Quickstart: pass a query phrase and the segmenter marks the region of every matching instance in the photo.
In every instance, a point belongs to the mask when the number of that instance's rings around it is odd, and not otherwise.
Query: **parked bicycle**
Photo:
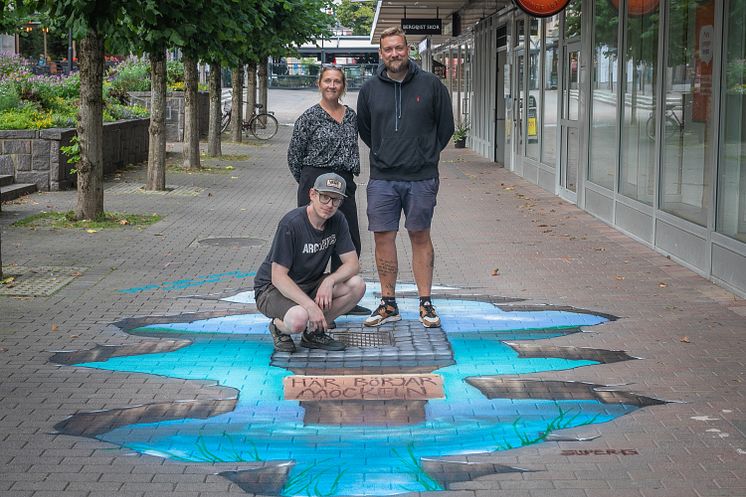
[[[664,119],[664,134],[666,138],[671,138],[684,131],[684,123],[679,118],[674,109],[678,106],[675,104],[666,104]],[[656,113],[654,112],[649,117],[646,124],[646,131],[649,139],[654,141],[656,137]]]
[[[242,121],[241,128],[243,133],[250,132],[256,138],[263,141],[268,140],[275,136],[278,130],[278,122],[272,112],[262,112],[263,104],[255,104],[256,111],[247,119]],[[229,107],[226,112],[222,115],[220,132],[223,133],[230,127],[232,110]]]

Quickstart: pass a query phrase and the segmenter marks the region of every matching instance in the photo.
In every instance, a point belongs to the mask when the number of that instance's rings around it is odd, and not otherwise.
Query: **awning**
[[[378,0],[370,38],[371,43],[378,43],[381,32],[390,27],[400,25],[403,19],[440,19],[442,24],[442,35],[407,34],[408,43],[417,43],[427,36],[431,37],[435,45],[440,44],[454,37],[454,23],[458,34],[465,32],[481,20],[486,18],[512,4],[510,0],[476,0],[472,1],[458,0],[436,0],[412,1]]]

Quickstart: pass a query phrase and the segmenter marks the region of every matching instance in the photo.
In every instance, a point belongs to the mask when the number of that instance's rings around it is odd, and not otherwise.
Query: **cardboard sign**
[[[383,374],[379,375],[308,376],[302,375],[287,376],[283,379],[284,393],[284,400],[318,401],[335,400],[423,400],[444,398],[443,381],[441,375],[431,374]]]

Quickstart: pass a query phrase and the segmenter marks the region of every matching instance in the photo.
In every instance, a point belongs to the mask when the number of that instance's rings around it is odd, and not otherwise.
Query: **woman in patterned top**
[[[296,121],[288,151],[288,167],[298,183],[297,198],[299,207],[309,203],[309,191],[313,186],[316,178],[322,174],[333,172],[343,177],[346,182],[346,197],[338,209],[344,215],[348,223],[352,240],[359,258],[361,247],[355,193],[356,187],[353,176],[359,175],[360,171],[357,119],[356,112],[339,102],[346,89],[346,78],[341,68],[331,65],[325,65],[321,68],[317,83],[321,96],[320,102],[306,110]],[[333,256],[331,270],[336,270],[342,262]]]

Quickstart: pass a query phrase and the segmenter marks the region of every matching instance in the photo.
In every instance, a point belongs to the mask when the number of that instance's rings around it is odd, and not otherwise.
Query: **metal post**
[[[68,34],[68,43],[67,60],[67,73],[68,75],[72,73],[73,54],[73,50],[72,45],[73,44],[72,37],[72,31],[73,30],[69,29]]]

